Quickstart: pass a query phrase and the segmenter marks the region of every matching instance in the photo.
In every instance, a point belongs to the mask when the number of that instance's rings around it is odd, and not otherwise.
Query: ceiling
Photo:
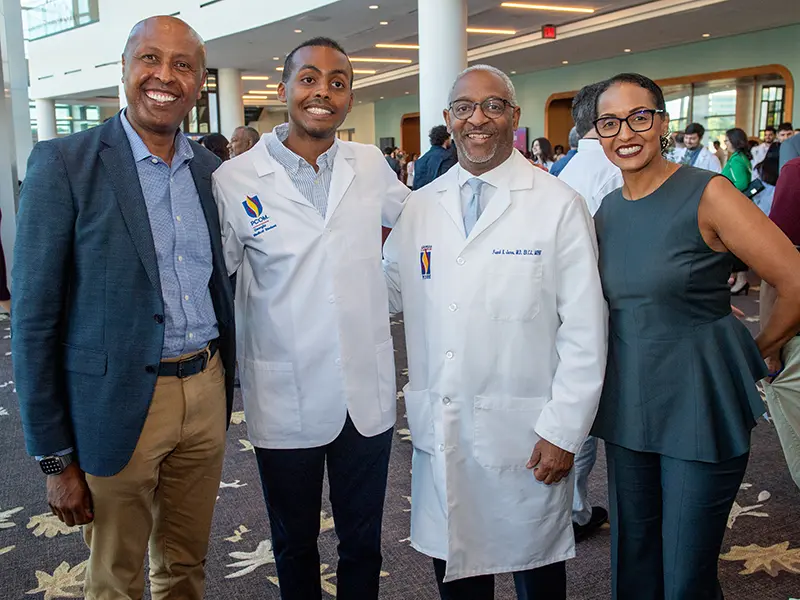
[[[280,77],[276,67],[282,66],[285,55],[303,40],[320,35],[334,38],[342,44],[352,58],[391,58],[409,60],[411,65],[417,62],[417,50],[384,49],[374,48],[379,43],[416,44],[418,27],[417,0],[341,0],[301,15],[207,42],[209,66],[213,68],[234,66],[244,70],[246,75],[271,76],[269,81],[245,82],[245,91],[264,88],[265,84],[276,84]],[[468,26],[472,28],[513,30],[515,35],[481,34],[468,33],[468,48],[472,49],[507,40],[513,37],[539,31],[544,24],[564,25],[585,18],[585,14],[505,8],[500,6],[502,0],[468,0]],[[558,0],[546,0],[551,4],[595,9],[594,17],[636,5],[647,4],[647,0],[569,0],[565,3]],[[382,74],[406,65],[387,63],[356,63],[355,68]],[[370,78],[371,74],[356,74],[356,80]],[[369,5],[377,5],[379,9],[371,10]]]

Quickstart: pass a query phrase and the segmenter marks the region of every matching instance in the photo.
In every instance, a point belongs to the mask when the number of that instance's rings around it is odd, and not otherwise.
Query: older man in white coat
[[[392,310],[404,312],[410,380],[404,394],[413,447],[411,545],[432,558],[442,599],[492,599],[494,573],[513,572],[519,598],[566,599],[565,560],[575,555],[571,518],[573,458],[586,437],[596,412],[605,370],[607,314],[597,267],[597,251],[592,221],[582,197],[563,183],[530,165],[512,146],[520,114],[511,80],[498,69],[479,64],[464,71],[455,82],[444,117],[458,147],[459,165],[411,196],[383,251]]]

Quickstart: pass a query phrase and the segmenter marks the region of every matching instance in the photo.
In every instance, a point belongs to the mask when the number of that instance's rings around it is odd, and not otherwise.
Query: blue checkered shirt
[[[268,149],[272,157],[283,166],[292,182],[301,194],[314,206],[321,216],[325,219],[328,203],[328,197],[332,180],[334,160],[338,149],[336,139],[331,147],[317,158],[318,172],[304,159],[293,152],[283,144],[288,136],[288,124],[280,124],[273,129],[274,136],[269,138]]]
[[[212,255],[208,226],[189,166],[194,154],[189,142],[181,132],[175,138],[175,151],[171,166],[152,154],[128,121],[123,110],[120,118],[132,150],[148,214],[156,253],[165,313],[165,335],[161,359],[172,358],[200,350],[219,335],[216,316],[209,289],[209,283],[212,272]]]

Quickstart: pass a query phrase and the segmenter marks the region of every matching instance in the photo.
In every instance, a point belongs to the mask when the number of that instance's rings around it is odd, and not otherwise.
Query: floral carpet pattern
[[[56,600],[62,598],[83,598],[82,585],[88,553],[78,528],[68,528],[49,513],[45,498],[44,479],[33,461],[26,456],[11,367],[8,322],[0,322],[0,455],[3,459],[0,493],[0,600]],[[773,426],[763,418],[753,433],[753,449],[748,471],[728,521],[728,531],[720,559],[720,572],[726,600],[800,600],[800,493],[790,479]],[[280,596],[269,529],[252,444],[247,440],[245,419],[239,397],[228,436],[227,451],[207,564],[207,598],[214,600],[277,600]],[[381,598],[388,600],[431,600],[438,599],[430,561],[409,547],[411,440],[400,391],[397,423],[386,499],[383,540],[384,558]],[[610,599],[610,536],[607,528],[578,546],[578,557],[568,563],[569,599],[578,600]],[[320,518],[320,575],[324,598],[336,598],[336,538],[330,506],[326,499]],[[397,355],[398,389],[407,382],[402,316],[397,317],[392,327]],[[590,481],[592,501],[607,507],[604,458],[602,452]],[[758,327],[757,306],[753,295],[734,301],[746,314],[746,323],[753,332]],[[497,578],[497,599],[515,599],[510,575]]]

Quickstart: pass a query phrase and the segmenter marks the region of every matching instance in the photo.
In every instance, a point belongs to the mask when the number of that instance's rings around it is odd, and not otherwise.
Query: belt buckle
[[[176,370],[176,377],[180,379],[187,377],[188,376],[184,374],[183,368],[184,364],[188,361],[184,360],[185,361],[180,361],[177,363]]]

